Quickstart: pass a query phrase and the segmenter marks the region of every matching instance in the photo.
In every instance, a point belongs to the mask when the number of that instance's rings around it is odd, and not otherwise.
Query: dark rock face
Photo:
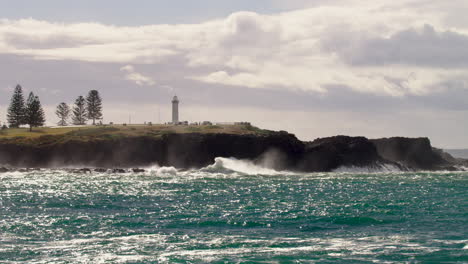
[[[133,165],[136,167],[153,163],[162,159],[166,154],[163,141],[144,137],[126,138],[118,140],[107,140],[80,142],[81,141],[71,141],[43,146],[18,145],[14,144],[0,144],[0,164],[4,164],[16,167],[66,167],[70,166],[115,168],[126,167]]]
[[[431,148],[429,139],[410,139],[400,138],[373,140],[369,140],[363,137],[353,137],[341,136],[319,139],[312,142],[301,142],[293,135],[286,132],[276,132],[263,135],[209,134],[169,134],[158,137],[134,137],[89,141],[70,141],[43,145],[26,145],[10,144],[6,142],[0,143],[0,164],[15,167],[40,167],[57,168],[71,166],[118,169],[123,168],[139,168],[155,164],[162,166],[173,166],[180,169],[201,168],[213,164],[217,157],[235,158],[251,160],[258,164],[279,170],[286,170],[308,172],[322,172],[334,170],[342,166],[369,167],[377,167],[383,164],[400,164],[415,169],[439,169],[452,164]],[[98,169],[104,173],[108,169]],[[115,172],[127,172],[124,170]]]
[[[458,158],[457,158],[446,152],[445,152],[441,149],[433,148],[433,151],[439,155],[446,161],[452,164],[459,165],[459,166],[468,167],[468,159]]]
[[[85,141],[87,142],[71,141],[43,146],[23,145],[0,143],[0,164],[16,167],[57,167],[76,166],[87,167],[120,168],[143,167],[157,163],[161,166],[173,166],[179,168],[199,168],[213,164],[216,157],[232,157],[240,159],[255,159],[270,150],[276,149],[285,155],[285,160],[282,167],[287,168],[291,167],[304,151],[304,144],[293,135],[286,133],[275,133],[267,136],[223,134],[168,134],[158,138],[152,137],[132,137],[115,140]]]
[[[375,139],[370,141],[376,146],[379,155],[384,158],[391,161],[396,162],[411,169],[418,170],[439,170],[443,169],[452,170],[455,164],[454,160],[450,160],[452,157],[448,154],[436,150],[432,148],[429,138],[411,138],[395,137],[391,138]]]
[[[369,167],[377,166],[380,163],[385,163],[386,161],[378,155],[376,148],[369,140],[363,137],[356,137],[338,136],[328,138],[318,139],[310,143],[307,143],[304,155],[298,164],[298,169],[302,171],[330,171],[338,168],[342,166]]]
[[[179,168],[198,168],[207,166],[213,164],[216,157],[231,157],[239,159],[246,159],[253,160],[257,159],[266,153],[273,151],[284,154],[281,164],[277,164],[276,169],[288,169],[293,167],[295,163],[302,155],[304,151],[304,144],[291,134],[285,133],[275,133],[267,136],[245,135],[219,134],[177,134],[169,135],[164,139],[166,146],[166,157],[160,164],[166,166],[173,166]]]

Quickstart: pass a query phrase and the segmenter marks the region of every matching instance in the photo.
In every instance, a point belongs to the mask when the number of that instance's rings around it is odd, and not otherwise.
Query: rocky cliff
[[[387,138],[370,140],[376,147],[379,155],[385,159],[399,164],[413,170],[455,170],[457,165],[461,165],[464,161],[455,159],[450,155],[432,147],[429,138],[411,138],[395,137],[393,138]]]
[[[105,167],[109,168],[124,167],[139,167],[157,164],[161,166],[172,166],[183,169],[200,168],[213,164],[216,157],[227,157],[252,160],[256,163],[275,169],[308,172],[321,172],[330,171],[342,167],[373,167],[377,168],[383,164],[401,165],[413,169],[433,170],[446,168],[453,165],[453,161],[448,161],[431,148],[429,139],[411,139],[399,138],[372,140],[362,137],[352,137],[342,136],[319,139],[312,142],[302,142],[293,135],[285,132],[272,132],[267,134],[231,134],[203,133],[167,134],[156,136],[146,136],[90,139],[84,140],[65,140],[56,136],[49,136],[26,143],[20,143],[9,140],[0,141],[0,165],[16,167]]]

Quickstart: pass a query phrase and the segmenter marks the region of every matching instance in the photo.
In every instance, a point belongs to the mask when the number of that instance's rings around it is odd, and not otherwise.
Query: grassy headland
[[[41,145],[45,144],[56,143],[73,140],[76,141],[86,141],[114,139],[129,137],[159,137],[166,134],[184,134],[188,133],[211,134],[233,134],[238,135],[253,134],[266,135],[272,131],[260,129],[256,127],[248,125],[209,125],[205,126],[201,125],[193,126],[154,125],[110,125],[108,126],[91,126],[69,127],[60,127],[54,128],[48,127],[36,128],[31,132],[26,128],[13,128],[0,130],[0,142]]]

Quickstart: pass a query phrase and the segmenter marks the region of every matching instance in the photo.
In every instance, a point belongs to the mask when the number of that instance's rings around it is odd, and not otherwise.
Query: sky
[[[99,90],[104,100],[104,122],[124,123],[131,117],[132,123],[170,121],[170,100],[176,93],[180,100],[180,116],[182,120],[227,122],[248,121],[259,127],[276,130],[286,130],[305,140],[337,135],[365,136],[371,138],[398,136],[429,137],[434,146],[444,148],[468,148],[468,22],[468,2],[460,0],[447,1],[437,0],[308,0],[236,0],[160,1],[88,0],[74,1],[52,0],[22,0],[0,1],[0,121],[4,121],[7,107],[14,87],[21,83],[26,93],[32,91],[39,96],[46,111],[47,123],[51,126],[59,120],[53,112],[60,102],[73,103],[75,99],[93,89]]]

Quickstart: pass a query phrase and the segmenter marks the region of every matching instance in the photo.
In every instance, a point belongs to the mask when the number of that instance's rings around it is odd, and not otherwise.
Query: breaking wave
[[[458,171],[468,171],[468,167],[466,166],[454,166],[456,167]]]
[[[170,166],[160,166],[156,164],[138,169],[111,169],[89,168],[66,168],[48,169],[44,168],[40,169],[12,169],[4,173],[0,173],[0,178],[2,175],[15,176],[27,175],[32,173],[39,174],[46,173],[59,174],[62,172],[78,174],[88,174],[101,176],[106,175],[124,175],[128,176],[133,175],[156,176],[172,177],[177,176],[191,176],[204,177],[211,174],[217,177],[220,175],[239,176],[249,175],[278,176],[303,176],[332,175],[355,174],[403,174],[411,172],[419,172],[436,173],[427,171],[414,171],[404,167],[393,164],[383,163],[375,164],[371,166],[362,167],[354,166],[343,166],[329,172],[301,172],[290,170],[277,170],[270,168],[266,165],[258,164],[250,160],[244,160],[233,158],[216,157],[213,164],[200,169],[180,169]],[[468,167],[456,166],[456,172],[464,172],[468,171]],[[455,173],[449,170],[447,171],[438,171],[437,173]]]
[[[308,174],[306,173],[295,173],[291,171],[279,171],[269,168],[258,165],[248,160],[241,160],[233,158],[225,158],[219,157],[215,159],[215,163],[202,169],[202,171],[206,172],[217,173],[239,173],[251,175],[279,175],[302,174]],[[331,172],[335,173],[394,173],[403,172],[401,168],[395,165],[391,164],[376,164],[375,166],[361,167],[341,167],[336,169]]]
[[[285,174],[285,172],[281,172],[271,169],[259,166],[255,164],[251,161],[244,160],[240,160],[233,158],[225,158],[217,157],[213,165],[208,166],[201,170],[208,172],[221,173],[231,173],[236,172],[244,174],[255,175],[274,175]]]
[[[383,164],[378,164],[374,166],[362,167],[357,167],[353,166],[349,167],[340,167],[334,170],[333,171],[333,172],[340,173],[387,173],[402,172],[402,169],[395,165],[391,164],[387,164],[381,163]]]
[[[175,167],[161,167],[157,165],[152,165],[154,166],[147,167],[146,170],[147,170],[151,173],[159,174],[163,174],[176,175],[178,171]]]

